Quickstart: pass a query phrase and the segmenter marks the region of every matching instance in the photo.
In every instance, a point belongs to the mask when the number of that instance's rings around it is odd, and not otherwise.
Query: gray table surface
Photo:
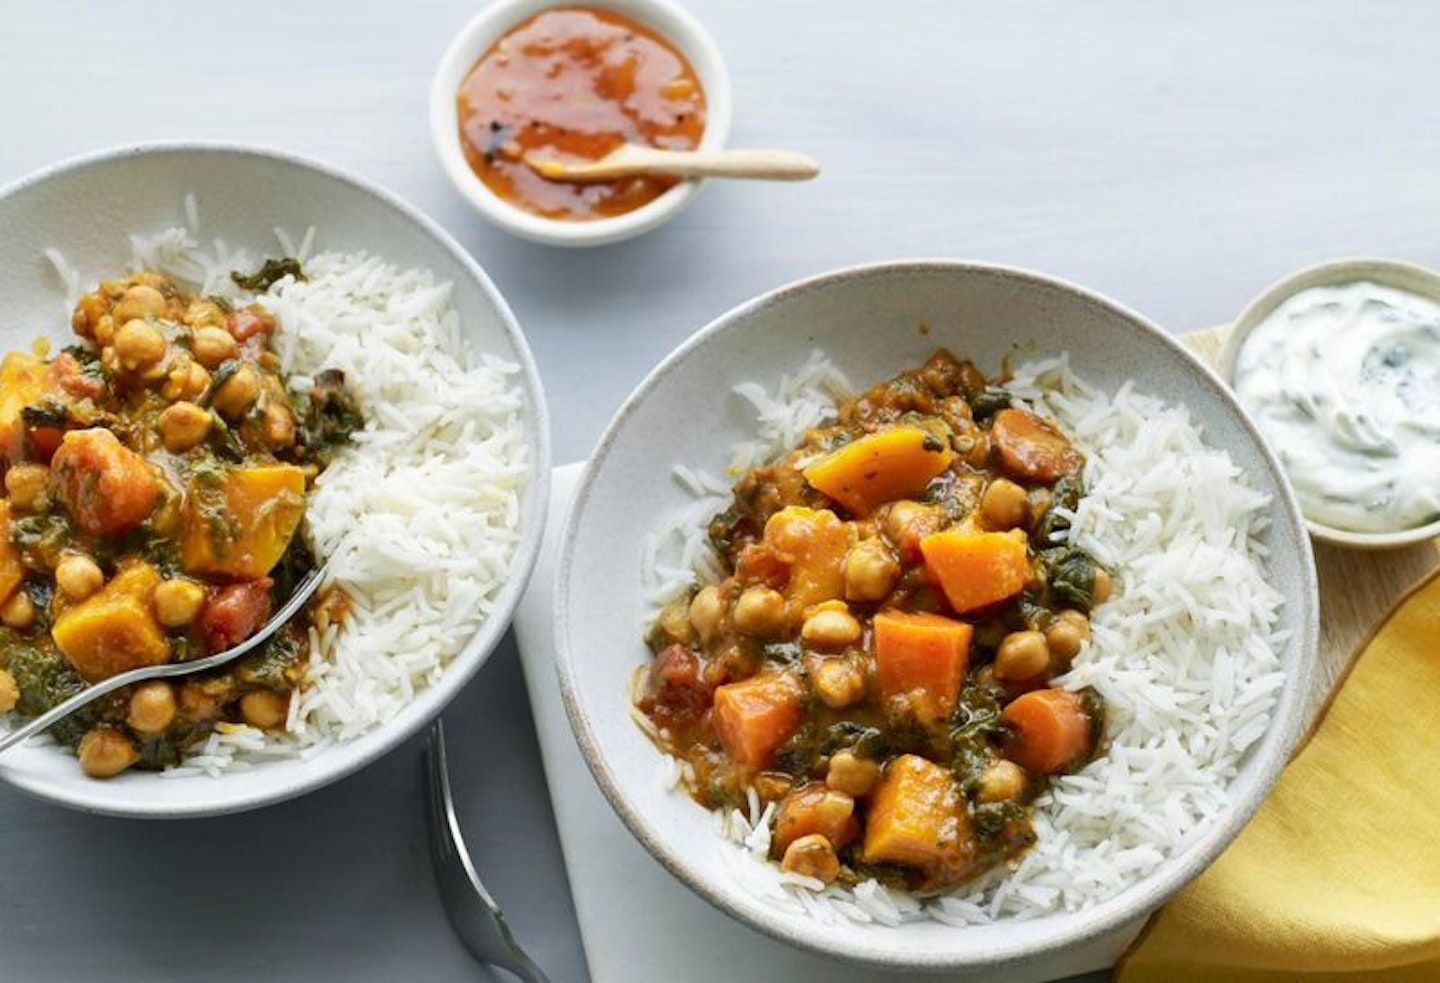
[[[428,78],[441,49],[478,4],[453,0],[400,3],[252,0],[241,4],[0,0],[0,182],[76,153],[148,138],[203,137],[253,141],[323,158],[390,186],[447,226],[491,273],[527,330],[549,392],[558,462],[585,457],[613,409],[654,362],[697,327],[745,298],[794,278],[854,262],[911,256],[959,256],[1028,266],[1096,287],[1178,331],[1225,321],[1268,282],[1299,266],[1339,255],[1376,254],[1440,265],[1435,216],[1440,197],[1440,93],[1434,52],[1440,5],[1416,2],[1039,3],[985,6],[941,0],[690,1],[724,48],[736,87],[735,144],[796,146],[821,158],[825,174],[811,186],[713,185],[680,220],[641,240],[596,251],[562,252],[523,243],[485,225],[455,196],[432,155],[425,121]],[[486,978],[451,937],[433,892],[423,838],[418,742],[412,741],[362,773],[305,799],[244,816],[155,825],[82,816],[0,791],[0,980],[470,980]],[[459,778],[461,812],[486,874],[518,930],[557,982],[586,978],[514,645],[507,642],[447,713]]]

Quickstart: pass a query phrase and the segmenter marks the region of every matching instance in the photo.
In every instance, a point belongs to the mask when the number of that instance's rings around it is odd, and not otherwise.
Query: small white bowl
[[[567,221],[546,218],[521,209],[497,197],[473,172],[462,151],[456,100],[460,84],[490,46],[522,21],[544,10],[580,6],[560,0],[499,0],[478,13],[453,40],[442,57],[431,84],[430,123],[433,141],[443,168],[463,198],[483,217],[513,234],[536,242],[565,247],[595,246],[626,240],[658,227],[678,214],[700,192],[700,180],[684,180],[643,206],[625,214],[591,221]],[[645,24],[676,46],[694,68],[706,98],[706,123],[698,149],[707,151],[724,148],[732,123],[732,87],[718,46],[695,16],[668,0],[596,0],[585,5],[610,10]]]
[[[1109,965],[1151,913],[1204,869],[1244,826],[1280,772],[1298,736],[1318,647],[1318,592],[1311,545],[1277,461],[1222,381],[1179,342],[1137,314],[1094,293],[1039,274],[976,263],[915,260],[850,268],[792,284],[737,307],[691,337],[649,374],[613,418],[581,480],[561,542],[554,611],[557,661],[565,707],[582,753],[604,794],[638,840],[677,878],[730,916],[791,945],[889,970],[947,971],[986,981],[1046,979]],[[856,384],[867,385],[923,360],[941,345],[991,367],[1020,351],[1037,354],[1067,351],[1077,373],[1109,392],[1128,382],[1186,407],[1213,446],[1225,449],[1257,490],[1268,495],[1268,577],[1285,599],[1278,628],[1288,633],[1281,654],[1285,681],[1266,734],[1248,753],[1228,787],[1230,799],[1187,845],[1129,888],[1087,910],[954,928],[929,919],[890,927],[830,923],[770,906],[743,889],[724,860],[714,816],[661,781],[661,755],[632,719],[628,682],[651,657],[641,637],[650,610],[641,579],[647,542],[668,517],[694,506],[694,498],[671,477],[678,463],[723,475],[730,444],[754,437],[754,417],[739,410],[732,387],[749,380],[770,386],[818,347]]]
[[[313,225],[320,249],[366,250],[403,267],[423,267],[451,283],[462,334],[473,348],[518,364],[531,474],[521,498],[519,534],[506,583],[496,595],[490,614],[436,682],[419,692],[393,719],[353,740],[331,746],[306,759],[286,758],[213,777],[164,778],[160,773],[133,770],[104,782],[85,777],[74,758],[53,746],[19,746],[0,756],[0,779],[40,798],[83,811],[140,818],[180,818],[238,812],[295,797],[344,777],[393,749],[435,717],[473,676],[503,636],[534,565],[546,516],[550,471],[547,415],[538,373],[522,332],[501,295],[475,261],[437,224],[387,191],[327,166],[284,153],[236,145],[187,141],[137,145],[65,161],[0,190],[0,292],[7,313],[0,324],[0,352],[28,347],[38,332],[47,332],[52,342],[71,343],[63,289],[43,250],[59,248],[85,283],[130,268],[129,233],[152,233],[187,224],[183,201],[188,192],[198,199],[203,236],[261,256],[273,252],[277,226],[299,235]]]
[[[1421,266],[1393,260],[1373,258],[1351,258],[1331,261],[1303,269],[1274,283],[1243,310],[1227,338],[1219,359],[1219,372],[1233,389],[1235,368],[1239,353],[1251,332],[1283,303],[1296,294],[1311,288],[1366,281],[1416,295],[1440,304],[1440,274]],[[1304,523],[1314,538],[1340,546],[1364,549],[1393,549],[1412,545],[1440,537],[1440,520],[1408,529],[1382,533],[1362,532],[1340,529],[1318,521],[1306,515]]]

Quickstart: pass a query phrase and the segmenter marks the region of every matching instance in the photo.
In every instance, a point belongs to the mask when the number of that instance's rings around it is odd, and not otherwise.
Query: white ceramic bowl
[[[263,255],[274,253],[276,226],[301,234],[311,224],[317,229],[316,248],[364,249],[404,266],[424,266],[455,285],[453,298],[468,340],[477,350],[491,352],[520,364],[532,475],[523,502],[520,540],[512,560],[511,577],[496,598],[495,610],[436,685],[423,691],[395,719],[364,736],[306,759],[278,761],[212,778],[166,779],[136,770],[104,782],[84,777],[75,760],[53,747],[17,747],[0,757],[0,777],[37,797],[87,811],[137,817],[170,818],[234,812],[297,796],[347,775],[388,751],[431,720],[473,675],[499,641],[533,567],[546,514],[549,479],[548,425],[542,390],[529,348],[508,306],[482,270],[438,225],[390,193],[332,168],[277,152],[221,144],[163,143],[116,150],[61,163],[0,190],[0,350],[26,347],[39,334],[71,344],[63,287],[42,252],[49,246],[62,250],[81,275],[82,285],[130,268],[129,234],[185,225],[183,195],[194,192],[201,208],[202,234]]]
[[[700,180],[684,180],[640,208],[621,215],[590,221],[564,221],[544,218],[511,205],[494,194],[472,171],[461,148],[456,97],[460,84],[489,47],[520,22],[546,9],[580,5],[559,0],[497,0],[477,14],[460,32],[446,50],[433,77],[430,94],[430,123],[432,139],[443,168],[465,201],[487,220],[523,238],[551,245],[571,247],[604,245],[634,237],[664,224],[686,207],[700,190]],[[645,24],[674,44],[689,60],[705,93],[707,120],[698,149],[717,150],[725,147],[732,121],[732,87],[719,48],[702,25],[689,12],[668,0],[597,0],[586,5],[611,10]]]
[[[1303,269],[1274,283],[1246,307],[1234,324],[1220,355],[1219,368],[1224,379],[1233,386],[1235,366],[1241,349],[1251,332],[1283,303],[1297,293],[1311,288],[1366,281],[1416,295],[1440,304],[1440,274],[1421,266],[1387,259],[1354,258],[1331,261]],[[1360,532],[1338,528],[1305,516],[1305,522],[1311,533],[1318,539],[1341,546],[1365,549],[1394,549],[1428,541],[1440,536],[1440,520],[1407,529],[1382,533]]]
[[[667,358],[632,394],[609,427],[582,482],[563,538],[555,607],[559,670],[567,711],[582,751],[606,796],[633,833],[674,875],[730,915],[782,940],[826,954],[890,968],[984,972],[986,979],[1041,978],[1105,964],[1145,917],[1205,867],[1239,831],[1271,786],[1296,740],[1317,647],[1317,590],[1310,544],[1277,462],[1221,381],[1180,344],[1138,315],[1093,293],[1035,274],[997,267],[951,262],[908,262],[854,268],[800,282],[743,305],[707,326]],[[1023,354],[1068,351],[1079,375],[1112,391],[1131,378],[1140,389],[1186,405],[1210,442],[1227,450],[1257,488],[1272,495],[1269,578],[1286,599],[1281,626],[1294,632],[1282,655],[1289,678],[1267,733],[1246,758],[1231,786],[1234,804],[1187,848],[1127,891],[1086,911],[958,929],[927,920],[894,928],[833,925],[778,911],[741,890],[722,861],[712,817],[685,796],[662,789],[658,753],[629,716],[628,681],[650,657],[640,637],[649,615],[641,587],[643,543],[665,517],[693,501],[670,477],[679,462],[723,474],[729,445],[753,435],[753,419],[731,393],[736,384],[749,379],[770,387],[819,347],[859,386],[867,386],[921,361],[940,345],[993,370],[1018,347]]]

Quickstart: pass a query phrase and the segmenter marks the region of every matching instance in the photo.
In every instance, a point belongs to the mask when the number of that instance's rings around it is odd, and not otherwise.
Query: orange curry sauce
[[[521,160],[526,153],[565,161],[596,160],[628,142],[680,150],[696,148],[705,125],[705,98],[694,70],[682,54],[661,36],[633,20],[607,10],[578,7],[547,10],[519,24],[489,49],[462,82],[457,95],[462,146],[471,168],[496,195],[515,206],[548,218],[588,221],[625,213],[647,204],[677,182],[675,178],[642,176],[591,184],[550,181],[539,176]]]

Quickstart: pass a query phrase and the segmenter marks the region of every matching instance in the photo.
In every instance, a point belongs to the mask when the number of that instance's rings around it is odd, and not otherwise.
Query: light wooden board
[[[1402,596],[1440,562],[1440,540],[1394,550],[1362,550],[1343,548],[1318,542],[1314,544],[1320,592],[1320,632],[1319,675],[1312,681],[1310,715],[1311,722],[1325,705],[1338,680],[1344,675],[1357,651],[1376,626]],[[1215,365],[1228,330],[1228,325],[1183,335],[1184,342],[1203,358]]]

